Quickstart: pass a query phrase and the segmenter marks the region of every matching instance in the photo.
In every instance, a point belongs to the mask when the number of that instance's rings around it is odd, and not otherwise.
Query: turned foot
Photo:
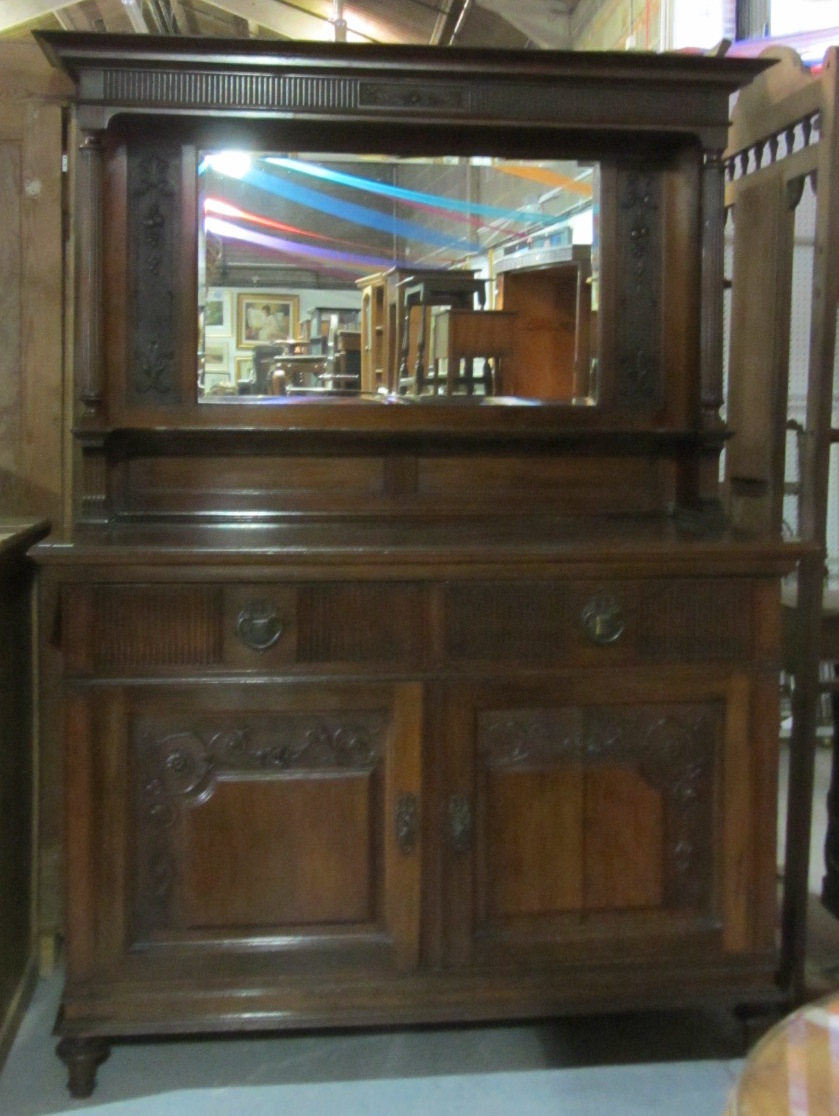
[[[60,1040],[57,1047],[57,1055],[66,1064],[68,1071],[68,1086],[70,1094],[75,1098],[85,1098],[91,1096],[96,1083],[96,1074],[98,1066],[107,1059],[110,1052],[109,1044],[103,1038],[65,1037]]]

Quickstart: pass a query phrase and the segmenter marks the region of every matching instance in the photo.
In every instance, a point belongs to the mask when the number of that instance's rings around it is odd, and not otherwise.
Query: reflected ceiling
[[[336,39],[336,14],[346,22],[346,40],[485,47],[570,49],[574,44],[574,14],[581,0],[479,0],[364,0],[343,3],[338,0],[73,0],[5,0],[0,6],[0,36],[20,37],[36,29],[57,29],[119,33],[142,33],[241,38],[252,37],[327,40]]]

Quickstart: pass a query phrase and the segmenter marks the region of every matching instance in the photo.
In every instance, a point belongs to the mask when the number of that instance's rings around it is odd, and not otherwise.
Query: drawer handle
[[[268,599],[251,600],[238,615],[236,623],[236,633],[240,640],[250,649],[261,652],[267,651],[277,643],[283,632],[283,622],[274,605]]]
[[[449,844],[453,851],[460,854],[465,853],[471,845],[472,833],[472,812],[469,797],[464,794],[456,794],[451,796],[448,802],[447,819]]]
[[[416,795],[409,793],[399,796],[396,803],[395,820],[395,828],[397,844],[402,853],[408,855],[414,851],[416,844],[418,828],[418,812]]]
[[[605,645],[616,642],[624,632],[624,613],[619,603],[612,595],[601,595],[593,598],[586,604],[582,611],[581,618],[584,629],[591,640],[596,644]]]

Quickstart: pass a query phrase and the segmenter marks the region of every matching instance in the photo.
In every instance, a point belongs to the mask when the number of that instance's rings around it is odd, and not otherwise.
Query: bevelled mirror
[[[351,398],[406,403],[442,400],[478,403],[596,403],[598,272],[598,166],[591,163],[450,156],[408,158],[357,154],[262,153],[207,149],[199,157],[199,312],[198,399],[203,402],[258,402],[280,404]]]

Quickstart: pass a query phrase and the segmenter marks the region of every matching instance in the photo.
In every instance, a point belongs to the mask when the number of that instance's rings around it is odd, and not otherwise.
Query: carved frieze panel
[[[714,781],[717,777],[717,755],[722,733],[723,709],[720,703],[698,705],[588,706],[481,711],[478,716],[478,750],[480,766],[496,773],[569,767],[585,771],[605,768],[634,770],[661,795],[664,807],[665,906],[671,909],[707,909],[711,903]]]
[[[290,66],[279,61],[275,68],[231,64],[225,70],[183,60],[180,65],[161,63],[131,67],[105,65],[82,76],[81,100],[118,106],[269,113],[338,114],[351,118],[375,117],[376,112],[408,118],[436,113],[439,119],[568,122],[581,127],[602,123],[604,99],[610,101],[610,117],[618,126],[633,127],[640,108],[646,125],[676,129],[672,99],[654,82],[629,99],[615,94],[627,77],[620,73],[595,75],[587,69],[585,83],[570,73],[558,80],[505,80],[496,73],[436,64],[437,73],[398,63],[391,73],[370,71],[361,74],[301,72],[300,59],[290,59]],[[682,84],[678,92],[679,115],[692,122],[707,118],[707,91]]]
[[[340,777],[342,773],[368,775],[382,762],[385,747],[386,713],[355,712],[349,713],[244,716],[220,715],[215,725],[207,721],[183,726],[140,718],[134,724],[131,743],[135,863],[134,882],[134,931],[139,934],[177,923],[178,890],[187,884],[181,877],[183,832],[189,821],[189,813],[209,803],[221,782]]]
[[[131,145],[128,161],[128,211],[130,278],[129,310],[130,314],[128,396],[130,402],[140,404],[171,404],[179,401],[176,371],[178,250],[180,223],[180,157],[178,149],[137,141]]]

